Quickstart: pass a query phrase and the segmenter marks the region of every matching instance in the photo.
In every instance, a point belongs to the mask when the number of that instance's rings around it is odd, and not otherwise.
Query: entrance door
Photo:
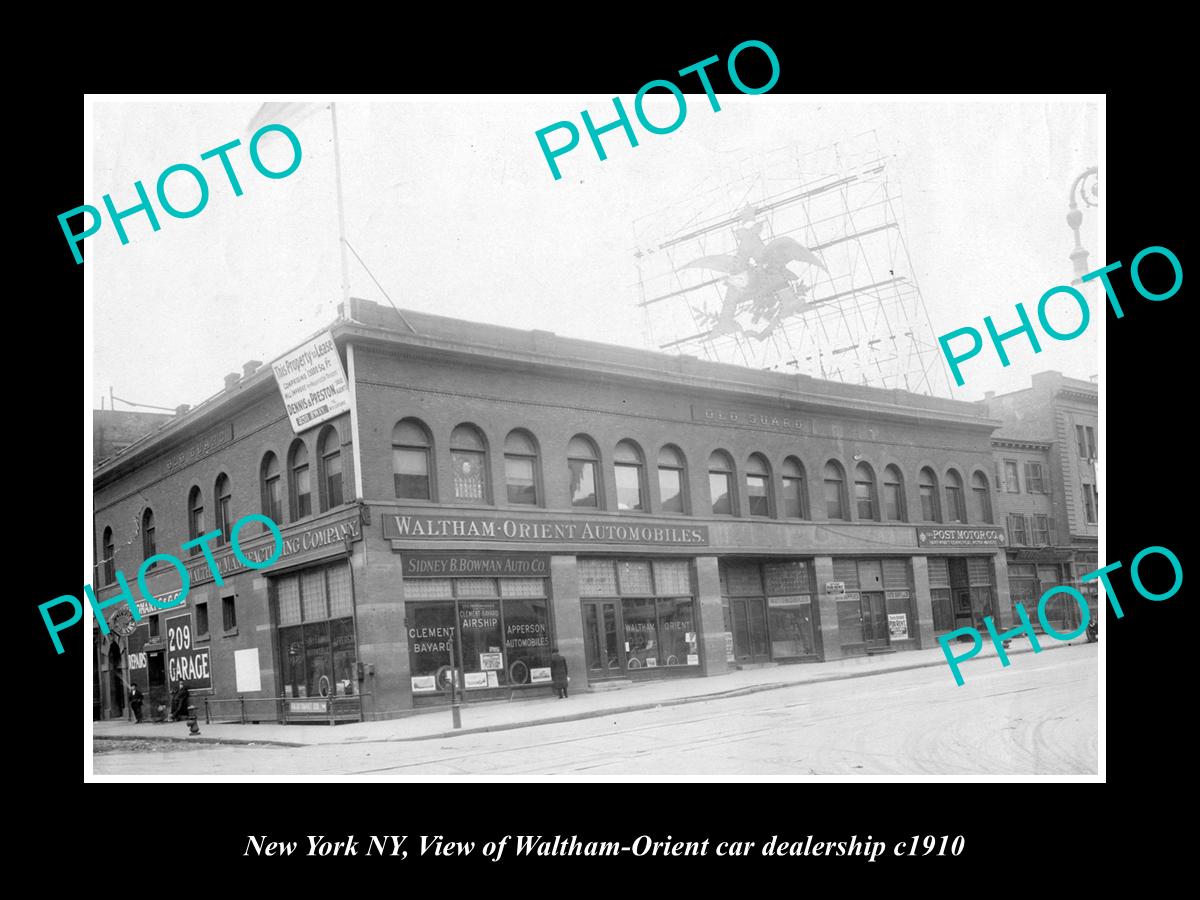
[[[163,721],[166,717],[168,699],[164,658],[164,654],[162,650],[147,652],[148,686],[147,698],[148,716],[153,721]]]
[[[734,641],[734,654],[736,662],[762,662],[769,659],[769,651],[765,605],[763,598],[749,597],[751,598],[730,598],[729,603]]]
[[[124,718],[124,702],[125,698],[124,673],[122,663],[122,652],[118,642],[113,640],[109,648],[110,717],[114,719]]]
[[[863,627],[863,639],[868,649],[886,648],[889,644],[889,634],[884,592],[861,592],[861,603]]]
[[[620,677],[625,674],[625,653],[619,638],[621,632],[618,602],[612,601],[584,601],[582,607],[584,626],[585,652],[590,680]]]

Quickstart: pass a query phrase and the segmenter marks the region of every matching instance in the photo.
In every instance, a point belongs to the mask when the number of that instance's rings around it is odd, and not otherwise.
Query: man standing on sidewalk
[[[554,647],[550,658],[552,683],[558,698],[566,699],[569,679],[567,663],[564,657],[559,654],[557,647]]]
[[[129,702],[131,709],[134,714],[136,724],[142,723],[142,708],[144,697],[136,685],[131,685],[129,692]]]

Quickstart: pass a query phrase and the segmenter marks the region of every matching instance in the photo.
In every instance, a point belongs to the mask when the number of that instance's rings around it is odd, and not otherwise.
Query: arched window
[[[113,535],[113,531],[111,527],[106,527],[103,533],[101,553],[102,553],[101,561],[104,581],[105,584],[112,584],[115,580],[115,573],[114,559],[115,551]]]
[[[538,452],[532,436],[528,432],[518,429],[510,432],[506,438],[504,450],[508,502],[512,504],[531,505],[538,505],[537,468]]]
[[[636,444],[629,440],[623,440],[617,444],[614,454],[614,471],[617,490],[617,506],[619,510],[637,510],[646,511],[643,471],[644,467],[642,453]]]
[[[896,465],[890,465],[885,468],[883,479],[884,493],[884,518],[889,521],[906,521],[906,508],[902,474]]]
[[[825,464],[824,473],[824,490],[826,505],[827,519],[846,519],[845,482],[843,469],[837,461],[831,460]]]
[[[859,462],[855,469],[855,496],[857,517],[861,520],[874,520],[878,518],[875,479],[873,471],[867,463]]]
[[[713,513],[719,515],[733,515],[735,506],[733,487],[733,465],[731,457],[725,452],[718,449],[711,454],[708,462],[710,489]]]
[[[576,435],[569,443],[567,449],[570,493],[573,507],[599,507],[601,504],[597,474],[599,462],[599,457],[594,443],[584,435]]]
[[[201,490],[198,486],[194,486],[189,493],[188,511],[189,537],[192,541],[205,533],[204,524],[204,510]],[[190,548],[190,555],[195,556],[201,552],[201,548],[197,545]]]
[[[936,474],[926,466],[920,470],[918,481],[921,504],[922,521],[941,522],[938,498]]]
[[[312,512],[311,491],[308,448],[302,440],[296,440],[291,449],[289,465],[291,494],[291,516],[293,521],[309,516]]]
[[[231,489],[229,477],[223,473],[217,477],[214,493],[217,519],[216,526],[220,533],[216,541],[218,546],[228,543],[230,538],[230,530],[232,526],[231,509]]]
[[[805,519],[809,518],[807,492],[805,475],[803,467],[799,460],[794,457],[788,457],[784,461],[781,471],[781,482],[784,514],[785,518],[794,518]]]
[[[432,500],[433,496],[430,474],[431,450],[432,443],[427,429],[418,419],[406,418],[395,424],[392,435],[392,449],[395,497],[403,499]]]
[[[282,497],[280,466],[277,456],[272,452],[268,452],[263,459],[260,472],[261,478],[262,508],[263,514],[273,522],[278,525],[283,523]]]
[[[323,431],[319,446],[323,492],[322,490],[323,511],[342,505],[345,499],[344,494],[343,471],[340,436],[336,428],[329,426]]]
[[[660,449],[657,459],[661,508],[662,512],[681,513],[686,512],[685,499],[685,467],[683,454],[676,446],[668,444]]]
[[[488,503],[487,457],[486,443],[479,429],[469,424],[461,424],[452,431],[450,443],[454,500],[462,502]]]
[[[156,555],[157,553],[155,530],[155,519],[152,509],[148,508],[143,512],[141,524],[143,555],[144,560]],[[157,566],[156,560],[150,568]]]
[[[749,457],[746,467],[746,483],[748,510],[751,516],[769,517],[771,513],[770,506],[770,475],[769,466],[766,460],[761,454],[755,453]]]
[[[975,501],[975,507],[980,521],[989,524],[994,523],[990,495],[990,488],[986,476],[983,472],[976,471],[972,477],[972,489]]]
[[[947,479],[945,488],[947,505],[946,509],[947,521],[961,523],[966,522],[965,504],[963,494],[963,485],[961,477],[953,468],[947,474]]]

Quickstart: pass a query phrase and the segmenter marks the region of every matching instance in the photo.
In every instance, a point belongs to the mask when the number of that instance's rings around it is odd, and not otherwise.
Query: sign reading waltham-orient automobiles
[[[592,519],[579,520],[555,519],[528,521],[499,516],[421,516],[392,514],[382,517],[384,538],[390,540],[467,540],[551,543],[585,542],[672,545],[707,545],[710,540],[707,526],[671,526]]]

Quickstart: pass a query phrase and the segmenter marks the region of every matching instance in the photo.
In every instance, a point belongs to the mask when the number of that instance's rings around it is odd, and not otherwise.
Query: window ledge
[[[238,635],[238,628],[235,628],[227,630],[223,630],[222,635],[224,637],[230,637]]]
[[[202,641],[210,641],[212,636],[211,632],[207,632],[202,634],[197,633],[194,639],[196,642]]]

